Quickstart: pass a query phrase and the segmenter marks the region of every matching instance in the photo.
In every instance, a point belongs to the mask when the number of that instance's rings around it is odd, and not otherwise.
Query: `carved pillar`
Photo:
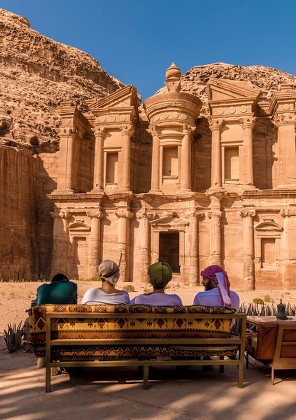
[[[148,278],[148,269],[150,264],[150,260],[149,256],[150,252],[150,228],[149,219],[150,215],[148,215],[146,209],[142,208],[136,215],[139,220],[139,230],[138,228],[139,246],[138,264],[137,276],[139,280],[144,283],[148,283],[149,279]]]
[[[255,209],[246,209],[241,210],[240,214],[243,219],[243,259],[244,263],[243,268],[243,290],[255,290],[255,279],[254,256],[254,233],[253,218],[255,217],[256,213]]]
[[[118,247],[120,254],[120,260],[121,262],[120,267],[120,271],[121,281],[126,282],[124,281],[129,281],[129,256],[127,251],[130,245],[129,240],[129,219],[133,218],[133,213],[127,210],[122,208],[118,208],[116,214],[118,218]]]
[[[183,129],[184,136],[182,140],[181,155],[181,180],[180,184],[182,192],[183,191],[191,191],[191,128],[192,127],[188,126]]]
[[[102,190],[104,189],[104,153],[103,149],[104,143],[104,129],[99,128],[97,127],[95,134],[95,148],[94,163],[93,186],[93,191]]]
[[[211,212],[208,214],[211,220],[210,231],[210,258],[211,264],[217,265],[221,265],[222,253],[222,245],[221,222],[222,215],[221,208],[221,200],[222,196],[220,194],[211,195]]]
[[[188,284],[192,286],[196,286],[199,282],[199,266],[198,262],[199,252],[199,221],[203,214],[194,210],[186,213],[186,216],[189,217],[189,224],[186,229],[185,246],[185,254],[189,256],[187,275],[188,273]]]
[[[221,137],[221,122],[218,120],[213,120],[211,125],[212,133],[212,145],[211,168],[211,186],[214,187],[221,187],[222,183],[221,182],[221,143],[220,145]]]
[[[68,129],[60,134],[60,143],[59,162],[59,166],[57,184],[57,190],[61,190],[69,192],[69,193],[73,192],[72,186],[73,166],[74,141],[75,134],[72,129]]]
[[[121,134],[123,139],[121,152],[122,154],[121,165],[122,165],[120,169],[121,173],[121,185],[118,187],[125,190],[130,190],[130,152],[131,149],[130,142],[133,131],[131,127],[126,127],[125,129],[121,130]]]
[[[291,288],[295,288],[296,284],[294,262],[296,258],[296,252],[294,244],[296,239],[296,208],[292,207],[293,208],[288,208],[282,209],[280,213],[283,218],[283,229],[281,241],[281,250],[282,258],[281,265],[283,268],[281,275],[282,283],[282,287],[287,290]]]
[[[150,192],[156,193],[154,192],[160,192],[160,141],[158,135],[157,129],[155,127],[152,131],[153,140],[152,153],[152,161],[151,182],[151,188]]]
[[[243,158],[243,162],[239,163],[243,165],[243,171],[244,179],[242,180],[243,184],[253,185],[253,130],[253,120],[250,116],[250,118],[245,118],[241,120],[242,125],[244,132],[244,136],[243,147],[244,151]]]
[[[68,222],[70,215],[68,212],[55,209],[51,214],[54,220],[53,223],[53,245],[54,243],[52,259],[51,276],[60,272],[61,272],[68,276],[71,274],[68,268],[68,247],[69,243],[68,236]]]
[[[91,218],[91,229],[89,241],[89,251],[88,272],[88,277],[91,278],[97,274],[97,268],[100,261],[100,220],[102,216],[102,212],[98,210],[99,211],[87,212],[87,216]]]
[[[296,167],[295,134],[295,117],[290,114],[281,114],[276,118],[275,122],[278,128],[278,186],[296,185]]]

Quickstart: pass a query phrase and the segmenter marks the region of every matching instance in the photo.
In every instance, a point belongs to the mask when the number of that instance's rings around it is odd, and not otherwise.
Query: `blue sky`
[[[265,65],[296,75],[295,27],[296,5],[295,0],[116,0],[0,0],[0,7],[25,17],[30,21],[32,28],[55,40],[78,48],[88,53],[96,59],[107,72],[127,84],[133,84],[144,99],[152,95],[164,85],[165,71],[174,60],[183,73],[195,66],[219,62],[246,66],[253,65]]]

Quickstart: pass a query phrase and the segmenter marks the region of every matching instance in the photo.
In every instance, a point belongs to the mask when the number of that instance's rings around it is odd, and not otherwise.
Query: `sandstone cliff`
[[[104,96],[123,86],[121,82],[106,73],[97,61],[84,52],[74,48],[49,39],[31,28],[28,20],[0,8],[0,140],[2,144],[10,145],[25,144],[34,149],[38,153],[44,151],[48,152],[57,150],[58,148],[60,118],[57,109],[62,101],[71,101],[83,108],[85,99],[97,98]]]

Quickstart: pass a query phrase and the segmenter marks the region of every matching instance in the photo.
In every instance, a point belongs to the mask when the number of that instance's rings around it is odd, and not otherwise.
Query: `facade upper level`
[[[70,104],[64,104],[61,110],[62,124],[60,139],[59,170],[55,194],[90,193],[119,193],[181,195],[217,190],[224,190],[239,194],[247,190],[296,188],[295,113],[296,93],[295,86],[285,85],[274,94],[270,103],[260,100],[260,89],[247,82],[219,79],[209,79],[208,92],[210,114],[209,118],[200,117],[201,101],[196,95],[182,91],[180,69],[173,63],[166,73],[166,91],[153,96],[141,104],[135,88],[129,85],[99,100],[89,101],[89,112],[84,114]]]

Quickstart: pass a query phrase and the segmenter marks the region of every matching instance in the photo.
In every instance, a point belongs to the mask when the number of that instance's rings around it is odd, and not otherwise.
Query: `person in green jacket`
[[[48,304],[77,304],[77,284],[69,280],[64,274],[58,273],[52,278],[51,283],[42,285],[38,287],[37,292],[37,305]]]

